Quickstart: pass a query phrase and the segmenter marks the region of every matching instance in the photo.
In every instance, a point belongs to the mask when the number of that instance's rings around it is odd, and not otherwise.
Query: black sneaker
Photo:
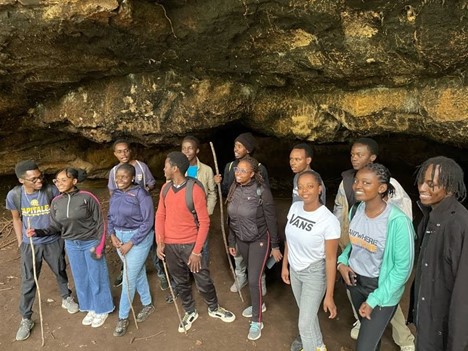
[[[166,294],[165,300],[167,304],[170,304],[174,302],[174,300],[172,296],[172,294],[168,294],[167,296]],[[176,300],[179,294],[177,293],[175,293],[175,296]]]
[[[193,322],[198,318],[198,314],[196,310],[195,311],[188,313],[190,312],[186,312],[182,320],[183,325],[179,323],[178,332],[183,333],[191,328]],[[184,328],[185,325],[185,330]]]
[[[160,289],[163,290],[163,291],[168,289],[169,287],[168,281],[167,281],[166,277],[162,276],[160,278],[159,276],[160,285]]]
[[[136,319],[138,323],[140,323],[144,321],[155,311],[155,307],[151,304],[149,305],[143,306],[142,310],[139,312]]]
[[[128,327],[129,323],[128,319],[119,319],[116,327],[113,333],[114,336],[119,337],[125,335]]]

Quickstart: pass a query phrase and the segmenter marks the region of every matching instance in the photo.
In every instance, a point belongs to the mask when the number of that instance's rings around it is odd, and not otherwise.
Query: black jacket
[[[239,240],[246,242],[252,242],[266,237],[269,231],[272,247],[279,248],[279,240],[277,226],[276,210],[271,192],[269,188],[264,186],[259,187],[256,181],[252,181],[246,185],[239,185],[238,183],[233,195],[232,199],[228,204],[227,210],[229,217],[229,247],[236,247],[236,241]]]
[[[421,242],[414,289],[414,296],[413,317],[418,331],[417,346],[417,351],[468,351],[468,210],[459,203],[455,197],[451,196],[446,198],[432,210],[420,205],[424,216],[418,228],[418,238]]]

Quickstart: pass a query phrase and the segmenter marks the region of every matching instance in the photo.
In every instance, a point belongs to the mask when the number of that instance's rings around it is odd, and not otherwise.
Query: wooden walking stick
[[[182,326],[184,330],[184,333],[187,334],[187,329],[186,331],[185,325],[182,320],[178,306],[176,301],[176,297],[174,292],[172,286],[165,259],[163,260],[162,260],[165,273],[168,283],[173,302],[175,306],[179,321]]]
[[[37,275],[35,256],[35,250],[32,237],[29,237],[29,239],[32,255],[34,280],[37,288],[37,292],[39,303],[40,327],[41,325],[41,335],[42,341],[41,346],[43,347],[45,344],[44,334],[43,323],[42,309],[41,296]],[[30,219],[28,216],[27,221],[27,225],[29,231],[31,228]]]
[[[128,268],[126,256],[121,253],[120,253],[123,257],[125,276],[127,292],[127,295],[130,306],[134,320],[136,328],[136,329],[140,329],[139,328],[135,312],[130,295],[129,281],[128,278]]]
[[[223,201],[222,196],[221,185],[217,183],[219,200],[220,209],[221,225],[222,235],[225,247],[225,250],[229,264],[231,272],[233,276],[241,301],[244,302],[243,296],[241,290],[241,288],[230,257],[226,236],[224,224],[224,218]],[[213,156],[215,167],[216,174],[220,174],[219,171],[216,154],[213,143],[211,141],[210,144]]]

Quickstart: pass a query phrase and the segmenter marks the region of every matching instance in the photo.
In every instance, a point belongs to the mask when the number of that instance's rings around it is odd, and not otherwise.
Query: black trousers
[[[62,298],[70,297],[71,292],[68,287],[68,279],[66,271],[66,266],[64,246],[64,241],[60,238],[52,243],[34,245],[36,265],[36,271],[39,278],[44,259],[52,271],[55,275],[60,290],[60,294]],[[32,309],[36,293],[36,285],[34,279],[32,253],[31,246],[23,242],[20,247],[21,257],[21,278],[22,276],[19,310],[23,318],[31,319],[32,314]]]
[[[238,239],[236,240],[237,247],[244,260],[246,261],[248,273],[248,279],[252,308],[252,322],[262,322],[262,316],[261,307],[263,302],[262,287],[262,283],[261,283],[263,271],[270,252],[269,235],[268,235],[263,238],[253,242],[245,242]]]
[[[359,351],[376,351],[380,350],[380,341],[385,329],[393,317],[398,305],[386,307],[376,306],[371,313],[371,319],[359,317],[361,325],[357,341],[356,350]],[[357,275],[357,282],[356,286],[347,286],[350,293],[352,302],[355,309],[358,313],[361,304],[367,300],[368,295],[378,287],[378,278],[371,278]]]
[[[195,243],[189,244],[166,244],[164,251],[169,272],[173,280],[185,311],[189,313],[195,311],[195,301],[192,295],[192,287],[190,279],[190,270],[187,263],[195,245]],[[218,305],[218,301],[216,291],[208,269],[208,265],[202,255],[201,260],[201,270],[197,273],[192,273],[198,290],[211,311],[217,309]]]

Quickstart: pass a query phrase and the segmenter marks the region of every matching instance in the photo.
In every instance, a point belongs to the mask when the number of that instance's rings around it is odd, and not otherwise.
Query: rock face
[[[0,125],[1,131],[0,174],[11,173],[13,164],[19,159],[30,157],[38,159],[51,170],[65,164],[83,167],[96,176],[114,162],[107,144],[122,135],[147,146],[172,145],[188,132],[205,137],[218,128],[236,121],[262,134],[289,139],[302,139],[321,143],[343,141],[355,136],[400,133],[427,137],[439,142],[468,147],[468,91],[465,76],[468,65],[468,0],[371,1],[351,0],[203,0],[139,1],[133,0],[0,0]]]

